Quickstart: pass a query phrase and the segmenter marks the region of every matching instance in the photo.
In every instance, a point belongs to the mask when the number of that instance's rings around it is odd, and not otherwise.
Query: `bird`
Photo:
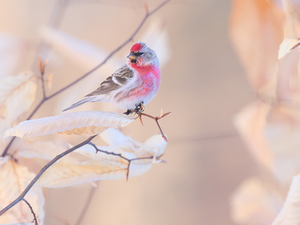
[[[128,109],[124,113],[128,115],[134,112],[138,113],[139,111],[143,111],[145,105],[151,101],[156,96],[161,82],[159,64],[158,58],[155,52],[142,42],[138,42],[133,45],[130,50],[130,54],[127,56],[128,60],[126,64],[118,69],[110,76],[105,79],[96,90],[85,96],[85,98],[77,102],[62,111],[69,110],[89,102],[110,102],[120,109]]]

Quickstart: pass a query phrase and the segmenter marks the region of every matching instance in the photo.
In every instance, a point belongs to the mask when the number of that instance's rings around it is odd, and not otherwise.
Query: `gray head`
[[[139,42],[139,43],[134,44],[130,50],[130,54],[126,57],[129,58],[128,64],[132,66],[147,66],[152,64],[153,66],[158,67],[159,65],[159,61],[155,52],[151,49],[144,43],[143,42]]]

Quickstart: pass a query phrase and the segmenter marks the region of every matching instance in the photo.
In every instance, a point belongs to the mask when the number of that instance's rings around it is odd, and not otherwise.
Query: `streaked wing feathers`
[[[126,85],[126,84],[134,75],[134,73],[132,69],[131,69],[126,65],[125,65],[119,69],[113,74],[111,76],[107,77],[107,79],[100,84],[100,87],[91,93],[87,95],[86,96],[86,97],[91,96],[106,94],[112,91],[119,89],[121,86]]]

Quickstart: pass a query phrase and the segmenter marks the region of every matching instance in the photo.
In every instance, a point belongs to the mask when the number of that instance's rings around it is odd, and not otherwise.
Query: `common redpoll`
[[[99,101],[106,102],[112,102],[117,107],[121,109],[127,109],[127,114],[135,110],[139,110],[144,105],[151,101],[156,94],[160,85],[160,76],[159,61],[154,51],[148,47],[145,43],[140,42],[133,45],[127,58],[129,58],[127,64],[123,66],[101,83],[99,88],[93,92],[85,96],[86,97],[63,111],[69,110],[88,102],[95,102]]]

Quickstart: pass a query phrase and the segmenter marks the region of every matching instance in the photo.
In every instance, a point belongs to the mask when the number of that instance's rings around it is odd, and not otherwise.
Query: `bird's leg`
[[[134,113],[139,114],[139,112],[143,112],[145,109],[145,105],[144,107],[143,102],[142,102],[138,104],[137,104],[135,109],[127,109],[127,111],[122,114],[131,115],[129,114],[136,112]]]

